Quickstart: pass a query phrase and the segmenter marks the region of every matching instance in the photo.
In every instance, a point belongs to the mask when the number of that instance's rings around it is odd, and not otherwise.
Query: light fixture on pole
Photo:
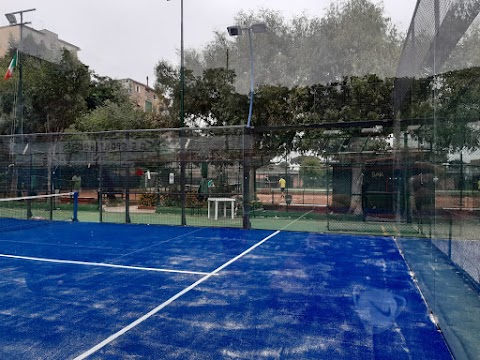
[[[16,25],[17,23],[17,21],[15,15],[12,13],[9,13],[5,14],[5,15],[11,26],[12,25]]]
[[[247,127],[250,127],[253,107],[254,89],[254,63],[253,50],[252,33],[263,33],[267,32],[267,27],[265,23],[257,23],[245,28],[238,26],[230,26],[226,28],[230,36],[242,36],[244,31],[248,32],[249,39],[250,59],[250,102],[248,118],[247,123]]]

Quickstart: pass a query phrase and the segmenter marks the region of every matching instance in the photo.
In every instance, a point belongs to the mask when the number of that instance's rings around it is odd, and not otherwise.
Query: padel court
[[[0,233],[0,264],[2,297],[0,301],[0,359],[343,359],[452,359],[442,335],[431,320],[425,303],[394,240],[389,237],[330,235],[296,232],[185,227],[38,221],[37,226],[22,228],[22,220],[16,220],[22,229]]]

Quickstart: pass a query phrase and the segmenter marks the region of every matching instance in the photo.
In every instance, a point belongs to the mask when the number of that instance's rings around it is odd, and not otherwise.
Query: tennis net
[[[53,221],[77,221],[78,203],[78,193],[74,192],[45,195],[30,196],[10,198],[0,198],[0,232],[15,230],[44,224]]]

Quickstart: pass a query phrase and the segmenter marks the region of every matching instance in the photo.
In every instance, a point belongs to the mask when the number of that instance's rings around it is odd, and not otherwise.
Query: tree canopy
[[[375,74],[381,78],[394,76],[396,67],[402,44],[402,37],[389,18],[385,16],[383,6],[368,0],[350,0],[332,4],[324,17],[301,15],[290,20],[285,19],[280,13],[266,9],[254,12],[240,12],[235,19],[236,23],[244,27],[261,21],[267,24],[268,33],[253,34],[254,55],[256,78],[256,83],[262,85],[278,85],[290,87],[329,83],[340,80],[345,76],[362,76],[368,74]],[[236,85],[239,92],[246,93],[249,87],[249,49],[248,36],[240,36],[228,39],[226,33],[216,32],[213,40],[201,49],[187,51],[186,64],[196,75],[200,75],[203,69],[226,67],[235,70],[237,76]]]
[[[43,61],[36,61],[32,58],[29,59],[29,66],[25,66],[25,74],[24,97],[26,102],[24,128],[26,132],[60,132],[74,123],[78,116],[87,109],[86,103],[90,82],[90,75],[87,67],[71,55],[68,51],[64,51],[59,65]]]
[[[136,109],[120,82],[104,76],[97,75],[67,51],[64,51],[61,60],[58,64],[45,61],[32,56],[23,55],[23,133],[46,132],[61,132],[68,128],[72,131],[94,131],[159,127],[166,125],[162,114],[148,114]],[[8,81],[0,81],[0,132],[6,134],[14,134],[18,129],[13,128],[15,124],[15,113],[17,105],[18,68],[14,77]],[[5,69],[13,54],[11,50],[0,62]]]

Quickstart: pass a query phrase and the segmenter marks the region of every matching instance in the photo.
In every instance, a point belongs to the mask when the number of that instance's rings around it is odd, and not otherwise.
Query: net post
[[[98,192],[97,190],[98,198],[99,223],[103,223],[103,152],[105,141],[103,135],[100,139],[100,147],[97,141],[97,139],[95,139],[96,145],[96,150],[98,153],[99,160],[98,161]]]
[[[125,167],[124,165],[125,171],[124,185],[125,205],[125,223],[129,224],[131,223],[130,210],[130,168],[131,164],[127,156],[125,159]],[[129,142],[130,144],[130,135],[128,131],[126,134],[127,149],[131,148],[130,147]],[[121,161],[121,157],[120,160],[120,166],[122,166]]]
[[[77,222],[78,222],[78,206],[79,192],[74,192],[73,195],[73,214],[72,221]]]
[[[186,175],[186,164],[185,160],[186,140],[186,134],[184,129],[182,128],[179,133],[180,147],[179,159],[180,163],[180,192],[181,214],[181,226],[187,226],[186,217]],[[182,126],[184,125],[182,119]],[[182,112],[183,114],[183,109]]]
[[[126,167],[126,174],[125,193],[125,223],[129,224],[131,223],[130,210],[130,187],[129,189],[130,183],[130,168],[128,164]]]
[[[31,219],[33,216],[31,203],[31,199],[27,199],[26,201],[27,211],[27,219]]]
[[[54,199],[55,198],[51,197],[49,199],[49,220],[52,221],[53,219],[54,203]],[[52,194],[50,191],[50,195]]]

